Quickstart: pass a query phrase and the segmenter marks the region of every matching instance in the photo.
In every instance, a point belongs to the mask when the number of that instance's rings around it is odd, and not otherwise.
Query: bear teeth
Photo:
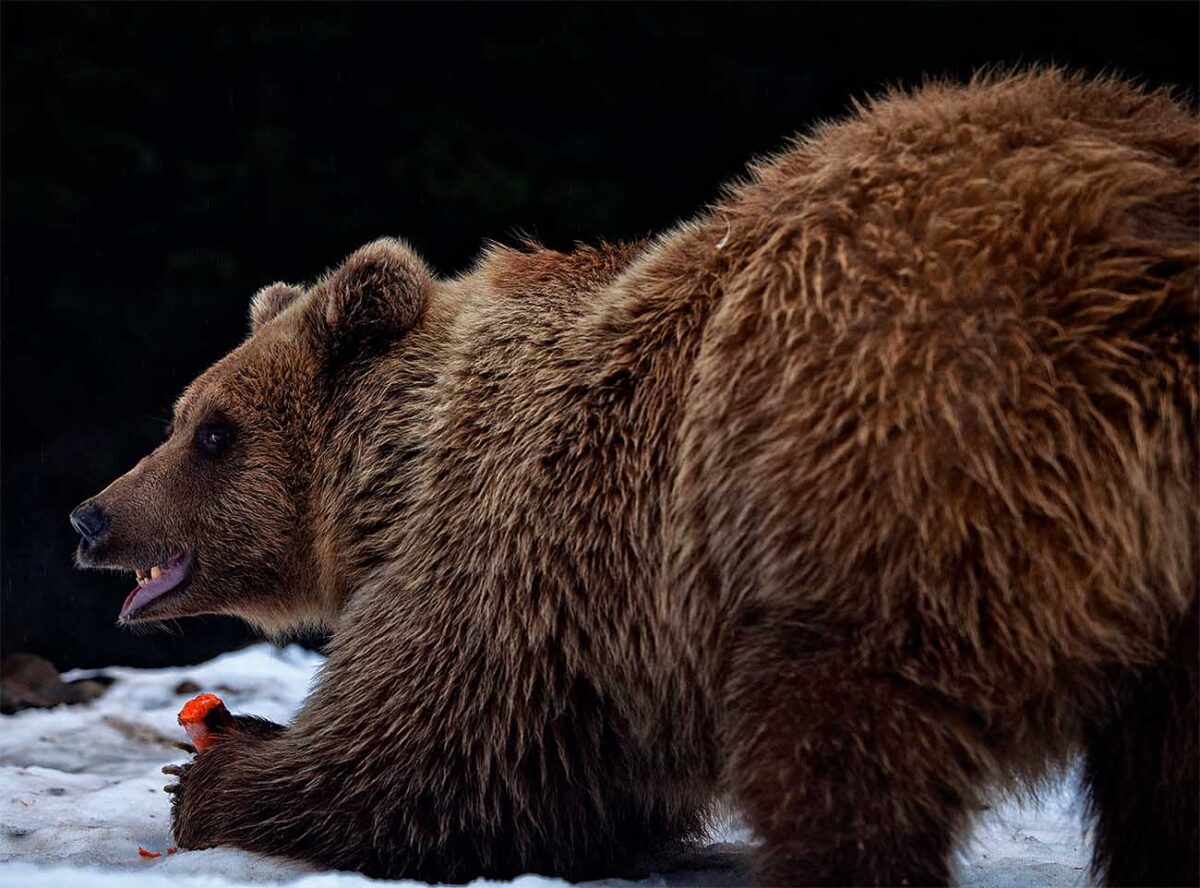
[[[162,577],[166,569],[161,565],[154,565],[149,570],[145,570],[138,568],[134,569],[137,581],[139,585],[145,585]]]

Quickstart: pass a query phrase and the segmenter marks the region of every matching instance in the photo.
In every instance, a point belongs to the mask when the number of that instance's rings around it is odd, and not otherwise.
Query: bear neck
[[[321,627],[333,630],[352,595],[380,559],[378,547],[387,545],[386,538],[402,528],[410,509],[417,462],[421,452],[432,387],[445,349],[446,331],[453,315],[452,306],[432,306],[420,323],[387,350],[344,364],[334,372],[317,435],[322,444],[316,461],[310,511],[315,560],[314,583]]]
[[[664,498],[671,483],[682,394],[711,300],[699,297],[690,278],[685,290],[674,286],[678,254],[693,234],[681,232],[648,250],[642,245],[581,250],[571,254],[494,250],[468,276],[438,285],[422,321],[389,349],[340,373],[323,449],[316,539],[331,541],[320,559],[321,597],[331,623],[375,571],[388,570],[397,579],[437,547],[431,540],[454,532],[441,522],[450,509],[465,511],[482,538],[463,528],[442,559],[468,559],[485,547],[499,563],[537,555],[504,551],[505,527],[518,515],[536,523],[551,514],[575,514],[596,506],[599,490],[609,514],[597,517],[617,550],[649,556],[625,567],[621,581],[630,595],[644,594],[658,565]],[[587,560],[549,524],[532,534],[561,558]],[[596,588],[612,586],[613,577],[590,578]],[[662,342],[674,342],[684,351],[663,351]],[[590,582],[581,566],[580,582]]]

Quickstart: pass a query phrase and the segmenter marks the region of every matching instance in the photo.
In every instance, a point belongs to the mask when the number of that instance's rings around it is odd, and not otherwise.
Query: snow
[[[79,884],[97,888],[224,888],[261,883],[285,884],[291,888],[361,888],[386,884],[349,873],[322,873],[295,862],[228,849],[181,852],[150,860],[139,856],[138,847],[164,853],[172,844],[163,765],[186,757],[170,744],[185,738],[175,719],[180,706],[196,691],[175,689],[186,680],[221,696],[231,709],[286,722],[299,707],[323,658],[296,645],[280,649],[261,643],[196,666],[150,670],[115,668],[102,670],[117,679],[105,695],[89,704],[23,712],[0,719],[0,888],[57,888]],[[972,888],[1010,888],[1033,884],[1065,888],[1087,883],[1088,842],[1082,831],[1072,780],[1064,780],[1042,793],[1040,803],[1000,800],[982,819],[957,857],[957,883]],[[712,846],[663,873],[637,882],[607,881],[598,886],[748,885],[744,864],[752,837],[732,822],[715,833]],[[506,884],[529,888],[565,885],[561,880],[529,875]],[[68,680],[94,674],[78,670],[65,676]]]

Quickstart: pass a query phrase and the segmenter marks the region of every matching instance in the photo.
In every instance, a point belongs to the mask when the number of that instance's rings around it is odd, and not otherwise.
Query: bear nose
[[[105,533],[111,522],[111,518],[99,505],[92,503],[84,503],[75,509],[70,515],[70,521],[74,529],[89,542],[97,542]]]

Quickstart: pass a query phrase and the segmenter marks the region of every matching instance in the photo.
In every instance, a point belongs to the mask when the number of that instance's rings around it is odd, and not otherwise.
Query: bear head
[[[328,542],[321,528],[317,471],[322,445],[330,433],[332,406],[342,369],[402,340],[422,320],[434,283],[427,266],[404,242],[383,238],[361,248],[307,291],[280,283],[263,288],[253,297],[249,338],[190,384],[176,403],[165,441],[124,475],[73,511],[70,519],[82,538],[76,555],[79,566],[133,572],[138,580],[119,612],[120,623],[143,623],[201,614],[235,614],[270,632],[330,622],[329,580],[322,559]]]

